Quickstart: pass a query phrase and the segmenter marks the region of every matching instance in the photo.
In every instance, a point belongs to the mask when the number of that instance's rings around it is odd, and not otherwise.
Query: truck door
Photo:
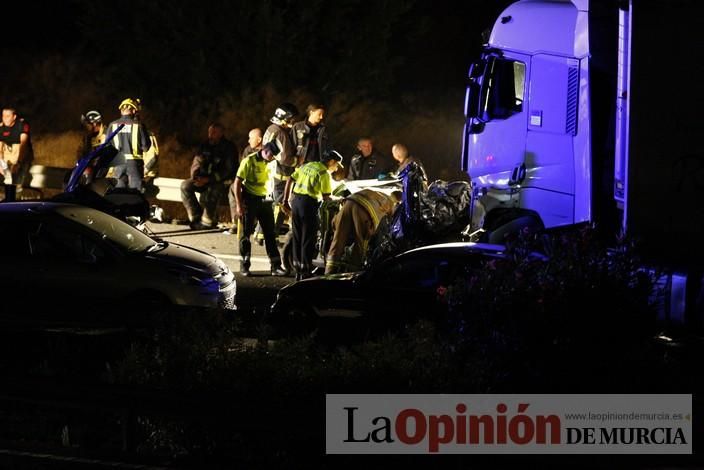
[[[527,106],[528,124],[525,153],[526,159],[526,179],[523,184],[521,206],[525,208],[538,210],[547,228],[575,223],[574,210],[575,184],[579,184],[577,179],[589,181],[589,168],[575,169],[574,141],[578,131],[579,91],[579,63],[578,59],[546,54],[536,54],[531,59],[529,87],[529,101]]]
[[[527,72],[528,56],[513,53],[511,57],[500,56],[486,52],[477,63],[473,64],[470,70],[465,106],[466,121],[463,146],[463,165],[473,179],[477,180],[487,188],[506,189],[519,183],[522,177],[525,149],[525,143],[527,117],[523,104]]]

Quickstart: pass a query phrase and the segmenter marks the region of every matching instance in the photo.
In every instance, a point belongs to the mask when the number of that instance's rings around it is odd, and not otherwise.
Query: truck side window
[[[482,81],[481,120],[486,122],[495,119],[505,119],[522,111],[525,85],[525,63],[492,56]]]

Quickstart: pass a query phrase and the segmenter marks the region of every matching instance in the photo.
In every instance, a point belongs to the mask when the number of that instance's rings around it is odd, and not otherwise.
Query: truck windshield
[[[522,111],[525,83],[525,64],[521,62],[498,57],[494,55],[484,55],[481,60],[473,64],[470,69],[469,78],[465,100],[465,113],[467,118],[475,118],[482,122],[486,122],[497,119],[505,119]]]

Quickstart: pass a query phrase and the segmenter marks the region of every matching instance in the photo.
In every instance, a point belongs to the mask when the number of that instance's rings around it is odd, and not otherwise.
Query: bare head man
[[[402,144],[398,143],[392,146],[392,153],[393,157],[397,162],[401,163],[408,158],[408,150],[406,146]]]
[[[17,117],[16,110],[11,107],[6,107],[2,109],[2,124],[8,127],[13,126],[15,122]]]
[[[307,113],[308,115],[307,120],[311,125],[316,126],[321,123],[324,118],[325,110],[324,106],[317,104],[312,104],[307,107]]]
[[[263,131],[259,128],[254,128],[249,131],[248,136],[248,143],[251,148],[257,150],[255,149],[260,149],[263,137]]]
[[[357,147],[363,157],[367,158],[372,154],[373,150],[373,143],[371,138],[367,137],[363,137],[358,140]]]

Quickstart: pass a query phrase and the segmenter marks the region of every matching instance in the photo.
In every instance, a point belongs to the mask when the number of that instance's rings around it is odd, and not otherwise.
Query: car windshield
[[[145,234],[126,223],[105,213],[90,208],[78,206],[61,206],[56,209],[56,213],[69,220],[76,222],[97,233],[104,239],[109,241],[129,252],[142,252],[154,246],[157,242]]]

